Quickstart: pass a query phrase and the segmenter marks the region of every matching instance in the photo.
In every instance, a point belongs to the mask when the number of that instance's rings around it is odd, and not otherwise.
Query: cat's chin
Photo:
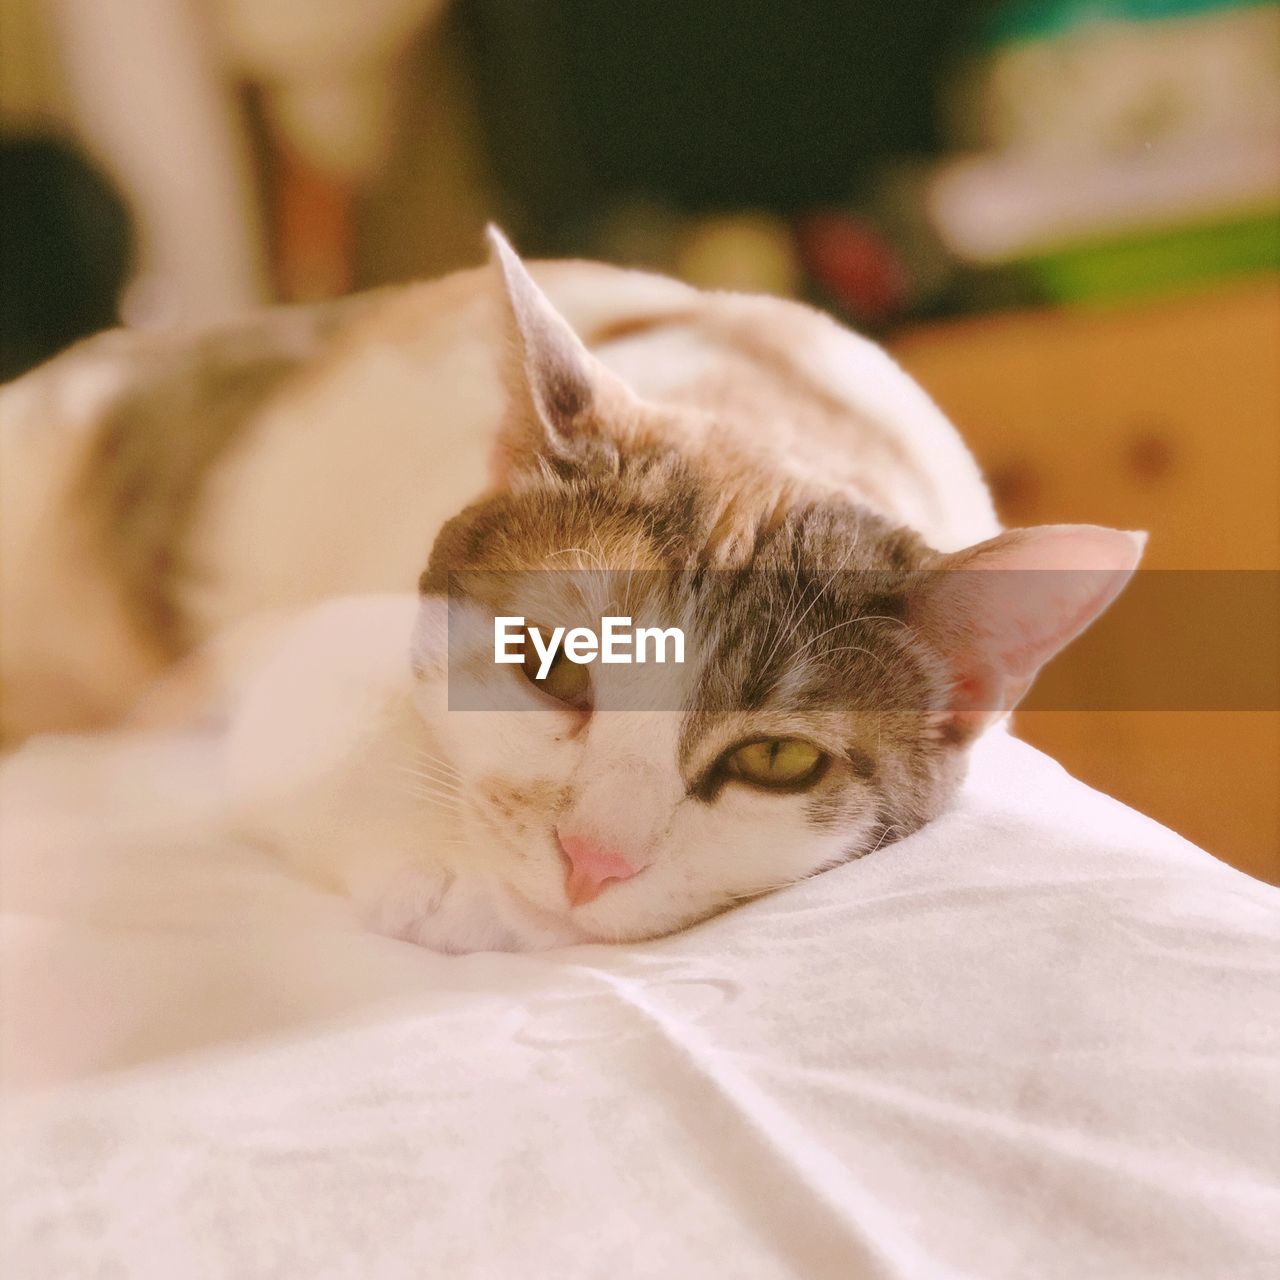
[[[537,907],[515,889],[483,874],[438,874],[417,868],[406,868],[391,878],[363,907],[364,924],[373,931],[447,954],[462,954],[480,951],[527,952],[598,940],[566,916]]]

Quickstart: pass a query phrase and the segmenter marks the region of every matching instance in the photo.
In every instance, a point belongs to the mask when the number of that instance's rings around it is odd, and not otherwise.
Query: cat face
[[[656,935],[863,853],[915,829],[943,808],[960,776],[962,754],[942,731],[948,687],[946,670],[904,619],[911,573],[891,564],[928,554],[911,539],[858,512],[822,506],[793,512],[761,541],[748,565],[694,568],[696,509],[683,537],[670,515],[629,497],[626,508],[637,527],[630,549],[644,565],[666,557],[664,569],[610,570],[576,553],[570,570],[554,540],[585,509],[602,516],[628,487],[615,477],[583,475],[539,489],[535,501],[498,499],[460,517],[451,533],[483,549],[489,524],[522,532],[527,568],[499,567],[480,550],[467,566],[448,573],[448,651],[422,628],[417,669],[433,733],[461,776],[468,844],[504,853],[497,872],[521,899],[548,914],[568,915],[585,937],[614,940]],[[530,645],[522,666],[494,663],[493,620],[513,616],[595,630],[606,615],[631,617],[636,625],[681,628],[685,661],[639,665],[575,664],[562,655],[546,671]],[[665,527],[662,544],[647,531]],[[426,616],[443,619],[438,603]]]
[[[588,355],[502,241],[496,247],[510,336],[510,416],[500,451],[502,478],[492,495],[457,516],[440,534],[421,584],[424,602],[414,655],[419,704],[461,781],[466,844],[523,908],[574,937],[625,941],[664,933],[908,835],[945,808],[963,776],[966,744],[1024,690],[1036,668],[1110,601],[1137,559],[1133,536],[1082,527],[1021,531],[947,558],[872,512],[823,496],[779,495],[766,478],[745,477],[732,496],[695,448],[665,443],[659,411],[638,402]],[[642,666],[538,662],[495,663],[493,620],[520,616],[542,628],[598,625],[609,613],[685,633],[685,662]],[[1033,593],[1019,575],[956,570],[1071,570]]]

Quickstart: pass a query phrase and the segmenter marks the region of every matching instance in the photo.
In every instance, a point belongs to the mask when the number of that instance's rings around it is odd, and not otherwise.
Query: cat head
[[[586,939],[628,940],[661,934],[874,849],[915,830],[944,810],[962,780],[967,750],[978,732],[1012,708],[1042,664],[1107,607],[1138,562],[1141,536],[1087,526],[1052,526],[1011,532],[947,556],[873,512],[828,494],[798,492],[748,468],[727,483],[713,422],[673,422],[670,409],[645,403],[589,353],[497,232],[490,233],[506,341],[503,370],[510,404],[498,449],[496,487],[442,529],[421,582],[424,604],[414,650],[420,703],[463,783],[468,844],[521,904]],[[563,653],[548,667],[527,646],[524,663],[495,663],[494,618],[519,616],[542,628],[599,625],[610,613],[684,634],[684,662],[647,665],[577,665]]]

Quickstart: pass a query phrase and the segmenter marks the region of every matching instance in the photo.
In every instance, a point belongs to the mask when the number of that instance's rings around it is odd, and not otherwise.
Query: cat
[[[950,423],[880,349],[795,302],[698,292],[668,280],[581,262],[527,267],[494,230],[489,268],[224,335],[207,381],[237,389],[248,411],[206,433],[203,449],[164,446],[178,473],[147,522],[131,502],[155,463],[149,436],[187,433],[216,407],[187,390],[191,345],[149,359],[144,351],[79,353],[80,370],[46,368],[8,390],[4,438],[43,486],[0,531],[23,563],[0,597],[21,625],[0,656],[6,686],[34,688],[5,722],[18,735],[43,716],[49,689],[75,676],[70,715],[110,719],[176,658],[223,649],[235,677],[225,751],[235,829],[348,895],[371,928],[450,952],[625,941],[661,935],[902,838],[943,812],[957,793],[971,742],[1015,704],[1041,665],[1107,607],[1138,563],[1144,535],[1080,525],[1001,532],[978,470]],[[691,660],[646,675],[646,692],[628,692],[621,673],[560,659],[542,679],[528,664],[496,665],[489,625],[496,616],[592,620],[621,591],[635,609],[687,628]],[[263,619],[296,616],[264,648],[255,631]],[[180,410],[177,423],[151,411],[157,384]],[[61,432],[36,423],[71,393]],[[56,637],[79,599],[79,635]],[[266,390],[236,373],[266,365]],[[128,368],[148,370],[141,403]]]

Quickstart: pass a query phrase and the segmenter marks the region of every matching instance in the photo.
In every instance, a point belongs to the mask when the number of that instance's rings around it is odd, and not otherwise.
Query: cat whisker
[[[448,772],[457,773],[457,769],[450,761],[443,757],[420,748],[411,752],[411,759],[438,766]]]
[[[409,771],[401,771],[407,775],[405,779],[399,781],[401,785],[409,787],[422,794],[431,794],[457,802],[463,798],[464,794],[461,790],[441,787],[429,778],[424,778]]]
[[[890,835],[894,833],[900,836],[907,834],[906,829],[897,824],[889,824],[884,826],[879,839],[873,847],[869,849],[864,853],[856,856],[863,857],[868,856],[876,852]]]
[[[451,815],[456,815],[462,812],[461,800],[453,797],[442,796],[432,792],[407,788],[407,794],[415,800],[429,805],[443,813]]]
[[[457,774],[445,774],[438,771],[435,767],[423,765],[415,762],[408,763],[396,763],[391,766],[400,771],[407,772],[417,776],[434,778],[457,788],[461,780]]]
[[[857,625],[864,622],[882,621],[893,622],[905,628],[907,624],[900,619],[887,615],[868,615],[855,617],[835,624],[807,640],[796,652],[795,657],[799,658],[812,646],[827,635],[844,627]]]
[[[580,547],[565,547],[551,553],[546,557],[549,562],[563,556],[576,554],[590,558],[594,563],[595,568],[603,570],[605,566],[599,556],[586,548]]]
[[[793,620],[787,630],[780,629],[767,658],[760,665],[764,669],[773,658],[785,634],[794,634],[827,592],[837,576],[843,571],[857,546],[857,539],[849,547],[839,564],[831,573],[822,587],[814,591],[812,598],[801,615]]]
[[[826,594],[837,577],[844,570],[857,547],[857,538],[855,537],[838,566],[830,574],[820,590],[816,591],[812,599],[802,615],[793,624],[793,630],[798,629],[800,625]]]
[[[882,670],[887,669],[887,664],[882,657],[873,651],[862,646],[852,645],[845,645],[822,653],[819,657],[828,658],[846,652],[858,652],[870,657],[875,660]]]
[[[864,622],[881,621],[893,623],[904,629],[908,629],[908,623],[901,618],[890,615],[859,615],[856,620],[858,622]]]
[[[414,777],[437,784],[443,789],[458,792],[464,791],[460,778],[456,775],[447,775],[439,773],[431,769],[416,765],[397,765],[397,769]]]
[[[398,797],[407,797],[447,824],[454,825],[461,821],[463,811],[460,804],[455,800],[418,792],[412,789],[399,788],[394,791]],[[435,832],[433,838],[452,845],[462,846],[461,836],[448,832],[443,833]]]
[[[438,773],[441,776],[460,781],[461,776],[460,771],[450,763],[438,757],[420,753],[410,753],[407,758],[412,762],[413,766]]]
[[[783,880],[765,886],[729,895],[730,901],[737,903],[747,902],[768,895],[800,882],[796,880]]]
[[[852,625],[852,620],[842,620],[812,637],[796,650],[793,658],[797,659],[804,655],[807,650],[827,635],[846,627]]]
[[[456,818],[461,812],[460,806],[457,802],[429,794],[410,791],[409,795],[414,799],[426,805],[447,818]]]
[[[782,612],[783,616],[790,617],[794,609],[796,601],[796,592],[799,586],[799,569],[797,565],[793,570],[791,583],[789,588],[787,601]],[[780,621],[774,641],[768,653],[759,665],[762,670],[766,669],[776,654],[785,633]]]
[[[465,795],[460,791],[443,789],[434,784],[428,779],[423,779],[410,773],[407,781],[400,782],[397,789],[404,791],[419,798],[437,801],[442,805],[447,805],[455,809],[460,808]]]

